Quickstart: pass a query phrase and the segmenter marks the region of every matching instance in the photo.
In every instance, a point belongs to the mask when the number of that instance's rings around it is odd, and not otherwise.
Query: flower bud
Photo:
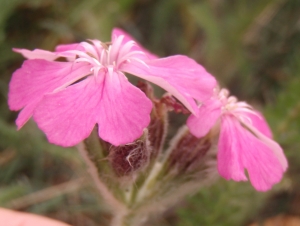
[[[198,174],[210,169],[214,169],[216,172],[216,154],[215,139],[218,135],[213,129],[205,136],[201,138],[194,137],[190,132],[185,125],[184,127],[180,129],[177,135],[176,135],[171,143],[170,151],[170,155],[168,161],[168,170],[174,173],[179,175]]]
[[[140,139],[128,144],[120,146],[111,146],[109,152],[108,158],[113,170],[118,177],[131,176],[135,173],[143,169],[148,165],[150,156],[151,150],[148,139],[148,133],[146,129],[143,136]]]

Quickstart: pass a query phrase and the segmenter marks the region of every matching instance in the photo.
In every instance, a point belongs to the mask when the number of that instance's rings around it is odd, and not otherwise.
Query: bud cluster
[[[118,198],[120,202],[125,202],[128,208],[140,212],[139,216],[142,216],[166,210],[169,206],[173,205],[187,195],[195,192],[202,186],[207,185],[212,182],[218,177],[216,163],[216,138],[218,134],[214,128],[205,136],[200,139],[191,134],[189,130],[186,126],[182,126],[171,141],[169,146],[166,150],[166,137],[168,134],[168,115],[170,111],[175,111],[180,118],[180,114],[189,112],[177,100],[166,95],[159,99],[154,96],[152,87],[149,83],[139,82],[138,85],[153,103],[153,109],[151,115],[151,121],[148,127],[140,138],[133,142],[124,145],[116,146],[104,141],[94,133],[83,142],[84,148],[93,164],[97,166],[99,176],[105,184]],[[157,206],[158,199],[160,204],[159,209]],[[98,146],[92,144],[96,142]]]

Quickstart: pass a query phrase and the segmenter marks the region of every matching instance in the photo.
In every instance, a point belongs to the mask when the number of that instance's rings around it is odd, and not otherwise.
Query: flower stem
[[[149,194],[149,189],[153,184],[164,166],[167,160],[171,153],[170,149],[168,149],[165,153],[161,153],[161,156],[159,156],[158,155],[157,160],[152,167],[152,168],[150,172],[142,186],[139,190],[138,194],[137,195],[136,202],[139,203],[145,199]]]
[[[149,175],[148,176],[141,188],[140,188],[136,198],[136,202],[138,203],[140,202],[149,195],[149,190],[148,192],[149,186],[150,188],[152,184],[155,180],[161,170],[163,166],[163,163],[159,162],[156,162],[153,166],[151,170]]]
[[[111,226],[125,226],[123,221],[125,217],[129,212],[128,208],[122,203],[117,199],[115,198],[113,194],[101,180],[98,174],[97,168],[96,167],[92,161],[91,161],[87,152],[84,146],[81,142],[77,147],[78,150],[84,161],[88,167],[88,171],[92,178],[95,184],[98,191],[105,201],[110,207],[113,213],[113,218],[111,222]]]

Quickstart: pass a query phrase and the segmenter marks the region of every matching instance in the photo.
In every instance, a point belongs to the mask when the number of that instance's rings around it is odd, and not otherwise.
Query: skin
[[[70,225],[54,220],[44,217],[32,214],[19,212],[11,210],[0,208],[0,225],[11,226],[42,226],[40,225],[47,226],[70,226]]]

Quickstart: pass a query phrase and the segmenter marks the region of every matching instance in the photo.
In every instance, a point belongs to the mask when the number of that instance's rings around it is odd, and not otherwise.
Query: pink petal
[[[82,81],[70,86],[59,92],[49,94],[44,96],[36,108],[34,112],[34,119],[37,123],[40,129],[43,130],[50,142],[62,146],[72,146],[77,144],[89,136],[96,123],[99,112],[103,88],[103,82],[98,78],[97,80],[94,76],[90,76]]]
[[[66,51],[73,50],[85,51],[84,47],[81,46],[80,43],[75,43],[71,44],[64,44],[56,46],[55,51],[56,52],[62,52]]]
[[[237,119],[229,115],[222,116],[222,121],[220,139],[218,147],[219,148],[218,159],[218,168],[221,175],[227,179],[232,179],[237,181],[242,180],[246,180],[244,173],[244,168],[248,169],[250,180],[255,189],[259,191],[265,191],[271,188],[273,185],[281,180],[284,170],[280,162],[277,157],[269,146],[260,140],[247,130],[241,126]]]
[[[220,117],[222,104],[221,103],[218,99],[212,98],[203,103],[200,107],[198,114],[198,116],[190,115],[187,121],[187,125],[189,128],[191,133],[195,136],[199,138],[205,136],[209,131],[216,123],[217,119]]]
[[[71,44],[69,45],[60,45],[56,47],[56,52],[52,52],[44,50],[36,49],[32,51],[24,49],[19,49],[15,48],[13,49],[14,51],[22,54],[25,58],[30,59],[42,59],[50,61],[54,61],[56,59],[60,57],[66,57],[68,61],[74,61],[76,57],[76,54],[69,52],[65,52],[63,51],[74,50],[84,50],[84,48],[78,44]]]
[[[244,173],[244,169],[241,157],[240,156],[242,152],[242,141],[239,140],[239,134],[235,127],[236,126],[235,119],[230,116],[222,116],[220,136],[218,146],[218,156],[217,154],[218,162],[218,170],[221,176],[228,180],[232,179],[236,181],[246,181],[247,179]]]
[[[52,52],[44,50],[38,49],[36,49],[32,51],[25,49],[23,49],[13,48],[13,51],[22,54],[25,58],[30,59],[43,59],[47,60],[52,61],[59,57],[59,56]]]
[[[103,139],[117,146],[131,142],[138,138],[142,135],[143,131],[148,125],[150,122],[150,114],[152,107],[152,103],[141,90],[130,84],[125,76],[121,73],[114,72],[111,76],[106,76],[101,105],[99,112],[98,122],[99,126],[99,136]]]
[[[81,51],[86,52],[85,48],[80,44],[82,43],[75,43],[73,44],[68,44],[58,45],[55,49],[55,54],[60,57],[64,57],[68,60],[66,61],[71,61],[71,62],[75,60],[77,56],[75,55],[77,54],[71,51],[77,50],[75,51]]]
[[[135,51],[141,51],[145,53],[149,60],[150,59],[157,59],[158,57],[154,54],[150,52],[144,48],[132,37],[127,33],[121,29],[117,28],[114,28],[112,32],[112,40],[113,40],[117,37],[123,35],[124,37],[123,41],[122,42],[123,46],[126,43],[130,41],[133,41],[137,44],[130,50]]]
[[[55,52],[48,51],[40,49],[36,49],[32,51],[30,50],[25,49],[13,48],[13,51],[22,54],[25,58],[30,59],[43,59],[51,61],[53,61],[61,56],[58,54],[61,52],[72,50],[74,50],[85,51],[84,47],[81,46],[80,43],[75,43],[73,44],[65,44],[56,46],[55,51]]]
[[[47,95],[43,99],[39,104],[34,112],[34,118],[40,129],[44,131],[48,138],[49,142],[63,146],[72,146],[77,144],[84,139],[88,137],[97,122],[99,126],[99,136],[103,139],[115,145],[125,144],[133,141],[142,135],[144,128],[150,123],[150,113],[152,106],[151,101],[146,97],[144,93],[129,83],[124,75],[113,73],[113,77],[108,74],[99,74],[97,78],[92,76],[61,91]]]
[[[172,94],[188,108],[192,113],[197,114],[198,109],[195,103],[194,98],[201,102],[212,96],[213,90],[216,85],[216,81],[214,77],[209,74],[204,68],[188,57],[178,55],[174,56],[145,62],[147,65],[141,63],[136,61],[131,61],[131,62],[122,64],[120,70],[130,73],[149,81],[161,87]]]
[[[87,75],[90,69],[89,65],[85,63],[77,63],[77,64],[65,62],[52,62],[39,59],[24,61],[22,67],[14,72],[9,86],[8,103],[11,110],[19,110],[25,107],[24,111],[17,120],[17,124],[19,128],[29,119],[36,105],[46,93],[52,92],[56,89],[66,86]]]
[[[247,112],[248,113],[243,113],[246,114],[251,120],[251,124],[267,137],[272,138],[272,133],[270,128],[263,115],[257,111],[254,111],[255,114],[251,114]]]
[[[271,139],[263,133],[257,129],[254,125],[246,123],[244,123],[244,126],[250,131],[260,140],[269,147],[270,147],[273,152],[276,156],[278,160],[279,160],[284,171],[287,169],[288,165],[288,163],[283,151],[279,144]]]
[[[29,120],[33,113],[34,109],[35,109],[38,102],[39,101],[34,101],[36,102],[33,102],[25,106],[20,112],[16,120],[16,124],[19,130],[20,129],[22,128],[25,123]]]

